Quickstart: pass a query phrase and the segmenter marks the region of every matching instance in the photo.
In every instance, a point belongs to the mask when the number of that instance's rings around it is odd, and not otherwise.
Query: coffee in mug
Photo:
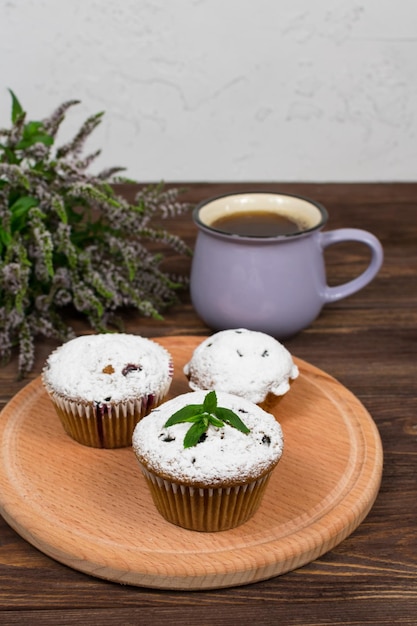
[[[321,232],[328,219],[327,211],[320,203],[298,195],[270,192],[229,193],[202,202],[194,209],[193,218],[198,230],[191,270],[190,285],[191,300],[197,313],[208,326],[216,330],[240,327],[262,331],[281,339],[292,336],[312,323],[325,304],[349,296],[367,285],[376,275],[382,265],[383,253],[381,244],[373,234],[357,228],[345,228]],[[371,250],[371,259],[367,268],[360,275],[344,284],[331,287],[327,285],[324,251],[328,246],[345,241],[361,242]]]
[[[259,210],[235,213],[218,218],[211,223],[212,227],[225,232],[242,236],[271,236],[286,235],[304,230],[307,226],[300,220],[293,219],[277,212]]]

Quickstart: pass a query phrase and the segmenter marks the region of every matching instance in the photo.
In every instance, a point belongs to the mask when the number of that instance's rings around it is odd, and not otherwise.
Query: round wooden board
[[[97,577],[125,584],[166,589],[208,589],[241,585],[283,574],[314,560],[346,538],[365,518],[376,498],[381,480],[383,455],[378,431],[368,412],[356,397],[328,374],[296,358],[301,373],[275,413],[283,428],[285,440],[284,454],[274,473],[260,508],[253,518],[238,528],[218,533],[199,533],[179,528],[165,521],[155,510],[132,449],[105,450],[85,447],[73,441],[64,432],[38,377],[8,402],[0,417],[0,512],[8,523],[25,539],[47,555],[73,568]],[[203,337],[179,336],[155,339],[173,354],[175,371],[170,397],[190,390],[181,369]]]

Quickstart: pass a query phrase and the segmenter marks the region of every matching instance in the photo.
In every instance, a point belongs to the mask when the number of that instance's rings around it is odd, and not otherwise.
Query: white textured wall
[[[43,118],[64,100],[76,98],[83,102],[68,114],[61,140],[66,140],[89,114],[105,109],[104,121],[88,145],[89,151],[101,146],[103,153],[94,169],[115,165],[126,165],[128,174],[140,180],[306,180],[321,181],[348,180],[417,180],[417,0],[66,0],[0,0],[0,126],[8,125],[10,102],[7,87],[14,89],[31,118]]]

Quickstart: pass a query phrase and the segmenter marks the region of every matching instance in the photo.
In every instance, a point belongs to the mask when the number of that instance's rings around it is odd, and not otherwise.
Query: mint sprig
[[[210,425],[220,428],[226,424],[246,434],[251,431],[231,409],[217,406],[217,396],[215,391],[210,391],[204,398],[203,404],[193,404],[187,405],[176,412],[168,419],[164,425],[165,428],[176,424],[188,422],[192,424],[185,435],[183,442],[184,448],[192,447],[198,444],[201,438],[207,431]]]
[[[10,90],[12,107],[10,128],[0,128],[0,368],[14,358],[14,346],[18,351],[17,367],[19,376],[26,376],[34,367],[38,336],[64,342],[76,335],[70,323],[72,317],[62,313],[68,308],[81,315],[96,334],[107,332],[123,327],[121,310],[128,307],[136,310],[138,314],[161,321],[164,311],[178,300],[178,292],[189,284],[187,276],[173,273],[165,262],[165,248],[179,255],[191,256],[192,251],[179,236],[163,227],[163,220],[184,214],[192,205],[181,201],[181,190],[173,187],[166,189],[163,183],[140,185],[129,201],[115,183],[135,182],[120,176],[122,168],[115,166],[91,174],[90,167],[101,151],[84,154],[84,148],[91,135],[102,122],[104,113],[98,112],[88,117],[73,138],[60,144],[59,137],[67,112],[79,101],[67,100],[41,121],[31,120],[15,94]]]

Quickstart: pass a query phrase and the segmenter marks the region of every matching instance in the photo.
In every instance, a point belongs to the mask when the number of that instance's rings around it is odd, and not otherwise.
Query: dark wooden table
[[[329,209],[330,217],[327,228],[350,226],[370,230],[381,240],[385,251],[385,263],[377,278],[361,292],[343,301],[327,306],[312,326],[285,344],[293,354],[312,363],[335,377],[362,401],[377,424],[384,448],[384,472],[379,495],[369,515],[354,533],[331,551],[314,562],[280,577],[241,587],[207,591],[176,592],[124,586],[90,577],[52,560],[24,541],[0,517],[0,624],[54,625],[61,624],[140,625],[179,624],[272,624],[312,626],[329,624],[364,625],[417,624],[417,212],[417,184],[231,184],[189,184],[185,197],[193,202],[227,191],[250,189],[269,189],[300,193],[322,202]],[[148,336],[179,334],[206,334],[211,331],[196,317],[185,292],[181,304],[170,310],[163,322],[131,317],[126,319],[127,329]],[[364,250],[343,244],[327,253],[329,283],[345,281],[363,268]],[[0,394],[1,408],[29,380],[15,381],[16,366],[14,362],[0,370]],[[196,234],[190,215],[165,225],[179,233],[192,245]],[[38,346],[36,367],[29,379],[37,375],[54,344],[46,341]],[[174,258],[179,270],[188,271],[190,262]],[[123,192],[130,195],[134,190],[128,187]]]

